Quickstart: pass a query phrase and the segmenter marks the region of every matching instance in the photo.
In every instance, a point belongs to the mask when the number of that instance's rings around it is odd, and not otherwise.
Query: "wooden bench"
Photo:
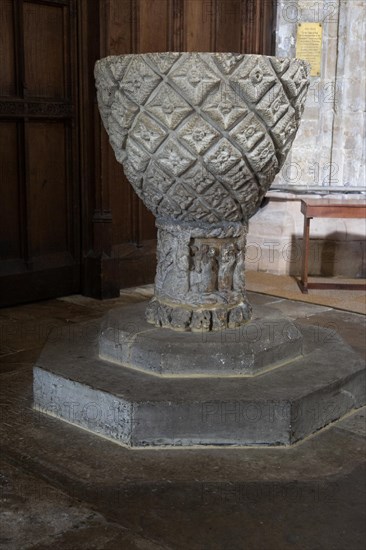
[[[366,290],[366,285],[357,283],[346,283],[338,282],[334,283],[308,282],[309,257],[310,245],[310,220],[315,217],[326,218],[366,218],[366,202],[361,200],[355,201],[350,200],[314,199],[305,199],[301,201],[301,211],[304,216],[303,251],[302,262],[302,271],[299,285],[302,292],[307,293],[309,289],[337,289]]]

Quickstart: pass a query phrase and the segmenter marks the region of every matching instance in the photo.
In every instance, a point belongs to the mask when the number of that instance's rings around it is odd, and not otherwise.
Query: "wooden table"
[[[301,279],[299,285],[303,293],[307,293],[309,289],[339,289],[366,290],[366,284],[351,283],[332,283],[308,282],[309,255],[310,245],[310,220],[315,217],[328,218],[366,218],[366,201],[361,200],[355,201],[348,200],[316,199],[301,200],[301,211],[304,216],[303,251]]]

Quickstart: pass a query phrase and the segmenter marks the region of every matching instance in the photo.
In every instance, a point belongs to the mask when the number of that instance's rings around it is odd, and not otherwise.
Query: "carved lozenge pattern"
[[[252,215],[284,162],[299,125],[308,85],[308,65],[299,59],[286,60],[254,55],[216,53],[162,53],[137,55],[113,56],[97,62],[95,71],[100,112],[118,161],[122,163],[127,177],[148,208],[158,217],[180,221],[201,221],[210,223],[245,220]]]

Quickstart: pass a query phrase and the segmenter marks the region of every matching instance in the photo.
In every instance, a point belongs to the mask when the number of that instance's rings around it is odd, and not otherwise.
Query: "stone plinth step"
[[[304,352],[283,364],[269,370],[259,370],[255,376],[238,376],[238,368],[234,376],[178,376],[175,367],[166,367],[171,376],[156,375],[99,358],[99,342],[103,341],[109,322],[105,319],[101,323],[94,321],[75,326],[72,333],[52,333],[34,369],[34,406],[41,411],[124,445],[135,447],[153,446],[290,445],[313,433],[365,403],[365,363],[339,336],[333,335],[331,340],[326,330],[310,326],[300,329]],[[278,316],[269,315],[260,321],[273,326],[273,334],[277,334],[275,328],[279,323]],[[204,349],[209,354],[207,342],[195,343],[199,357],[204,357]],[[232,335],[231,349],[241,346]],[[170,329],[160,329],[168,342]],[[173,353],[165,360],[167,364],[175,361]],[[127,319],[131,308],[124,308]],[[166,352],[162,336],[162,353]],[[137,331],[143,341],[143,332]],[[282,319],[284,327],[288,319]],[[129,329],[136,334],[135,327]]]
[[[213,332],[203,332],[190,333],[152,327],[145,319],[146,304],[142,303],[112,310],[104,317],[99,342],[99,354],[100,358],[136,369],[164,376],[204,376],[229,377],[246,375],[251,376],[281,365],[302,355],[303,337],[294,322],[269,307],[257,307],[252,321],[236,329],[230,329]]]

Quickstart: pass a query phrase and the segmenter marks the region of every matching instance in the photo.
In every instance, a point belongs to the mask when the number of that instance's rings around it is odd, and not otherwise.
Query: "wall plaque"
[[[322,23],[299,23],[297,30],[296,53],[296,57],[308,61],[311,65],[311,69],[310,76],[320,76],[321,68],[322,37]]]

